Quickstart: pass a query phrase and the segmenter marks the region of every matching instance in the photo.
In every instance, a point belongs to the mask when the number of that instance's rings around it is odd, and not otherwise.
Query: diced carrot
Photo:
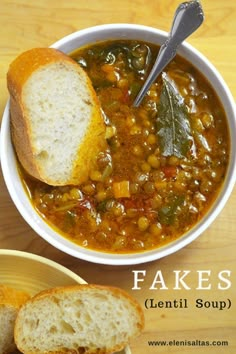
[[[102,71],[107,73],[112,72],[114,72],[114,67],[112,65],[108,64],[103,64],[101,67],[101,69]]]
[[[130,186],[129,181],[125,180],[124,181],[118,182],[114,182],[113,185],[113,190],[114,196],[116,199],[121,198],[129,198],[130,196]]]

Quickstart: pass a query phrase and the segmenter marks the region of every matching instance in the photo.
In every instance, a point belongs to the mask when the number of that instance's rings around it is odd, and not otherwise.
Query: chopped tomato
[[[168,166],[164,166],[162,169],[164,173],[166,178],[172,178],[176,177],[177,173],[177,167],[175,166],[166,165]]]

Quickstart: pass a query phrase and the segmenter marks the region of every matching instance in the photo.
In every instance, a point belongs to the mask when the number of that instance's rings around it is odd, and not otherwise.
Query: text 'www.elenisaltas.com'
[[[174,340],[167,340],[169,341],[163,340],[149,340],[148,342],[148,346],[153,347],[160,347],[164,346],[173,347],[228,347],[230,343],[226,340],[198,340],[200,339],[192,340],[178,340],[172,339]]]

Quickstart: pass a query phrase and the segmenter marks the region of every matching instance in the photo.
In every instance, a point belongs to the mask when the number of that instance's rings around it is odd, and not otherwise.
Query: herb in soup
[[[89,179],[80,186],[51,187],[24,174],[24,179],[35,207],[41,215],[63,235],[78,244],[91,249],[119,253],[144,251],[162,246],[180,237],[195,225],[207,212],[216,198],[225,176],[229,157],[229,135],[225,113],[220,102],[213,89],[199,71],[179,55],[168,65],[164,72],[150,88],[140,107],[133,108],[132,103],[149,72],[159,49],[156,45],[137,41],[121,40],[100,43],[79,49],[71,55],[86,71],[91,79],[100,101],[106,127],[107,148],[97,156],[97,168],[91,172]]]

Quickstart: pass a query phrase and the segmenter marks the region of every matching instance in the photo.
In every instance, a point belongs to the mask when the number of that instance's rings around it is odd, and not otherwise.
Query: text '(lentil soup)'
[[[162,246],[180,237],[197,223],[208,210],[216,198],[225,176],[229,157],[229,133],[225,113],[219,99],[207,81],[196,68],[179,56],[172,61],[153,85],[138,108],[132,107],[132,103],[151,68],[158,52],[159,47],[153,44],[129,40],[118,40],[99,43],[78,50],[71,55],[84,69],[91,79],[100,101],[106,127],[107,148],[97,156],[97,168],[91,172],[88,181],[78,186],[53,187],[32,179],[28,175],[23,175],[33,203],[38,212],[63,235],[74,242],[87,248],[109,252],[123,253],[144,251]]]

